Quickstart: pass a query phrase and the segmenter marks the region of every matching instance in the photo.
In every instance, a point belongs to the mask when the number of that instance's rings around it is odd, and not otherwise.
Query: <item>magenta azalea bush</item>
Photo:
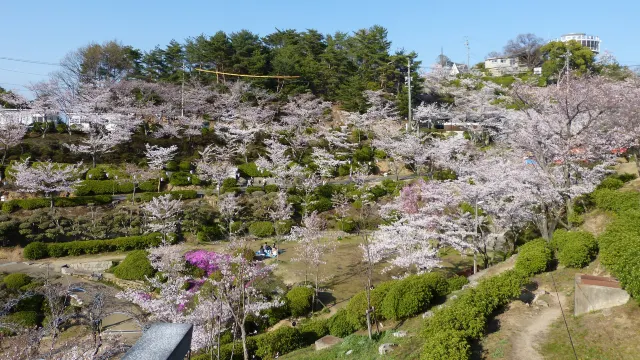
[[[201,269],[205,271],[207,276],[219,269],[218,265],[220,261],[228,258],[228,255],[216,253],[217,252],[202,250],[195,250],[185,254],[185,259],[188,263]]]

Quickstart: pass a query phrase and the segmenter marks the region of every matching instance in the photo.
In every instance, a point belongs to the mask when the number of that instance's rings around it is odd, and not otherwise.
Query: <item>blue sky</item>
[[[230,32],[246,29],[264,36],[278,29],[316,29],[324,33],[355,30],[377,24],[387,27],[393,49],[403,48],[417,51],[425,65],[431,64],[443,48],[446,55],[458,62],[466,62],[465,38],[469,39],[472,64],[483,60],[488,51],[500,50],[506,41],[520,33],[533,33],[549,40],[568,32],[584,32],[602,37],[602,48],[611,51],[623,65],[640,65],[640,48],[636,42],[640,1],[621,0],[602,3],[591,0],[573,1],[433,1],[326,0],[322,1],[297,0],[173,1],[140,1],[42,0],[4,1],[0,14],[2,33],[0,37],[0,56],[56,63],[69,51],[93,41],[98,42],[114,39],[147,51],[159,43],[163,47],[172,39],[180,40],[203,33],[211,36],[218,30]],[[56,67],[0,60],[0,86],[27,94],[22,85],[43,79]],[[7,70],[31,73],[27,74]]]

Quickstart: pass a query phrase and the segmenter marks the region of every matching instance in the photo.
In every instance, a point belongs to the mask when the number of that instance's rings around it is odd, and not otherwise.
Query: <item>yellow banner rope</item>
[[[299,77],[301,76],[280,76],[274,75],[276,76],[262,75],[252,75],[240,74],[221,72],[210,70],[206,70],[198,68],[194,69],[202,72],[212,73],[216,74],[234,76],[243,77],[264,78],[288,79],[300,78]]]

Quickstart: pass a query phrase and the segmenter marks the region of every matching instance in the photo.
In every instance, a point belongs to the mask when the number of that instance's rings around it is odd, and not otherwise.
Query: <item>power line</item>
[[[28,89],[28,87],[24,85],[20,84],[12,83],[4,82],[0,82],[0,84],[11,85],[16,86],[20,86],[25,88]]]
[[[60,66],[59,64],[41,61],[31,60],[22,59],[7,57],[0,57],[0,60],[4,60],[20,62],[35,64],[45,65],[56,66]]]
[[[555,280],[552,273],[551,272],[549,273],[552,279],[558,302],[564,322],[569,338],[572,349],[576,360],[579,360],[576,351],[568,325],[561,302],[560,300],[558,291]]]
[[[20,71],[8,69],[0,68],[0,70],[5,71],[13,72],[17,73],[33,75],[42,76],[48,76],[44,74],[33,73]]]

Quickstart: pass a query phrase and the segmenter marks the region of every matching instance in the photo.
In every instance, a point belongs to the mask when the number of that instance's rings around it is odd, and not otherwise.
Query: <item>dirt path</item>
[[[562,316],[560,307],[557,302],[557,298],[556,293],[551,293],[546,298],[549,303],[548,307],[544,306],[532,311],[531,317],[527,318],[519,317],[512,322],[512,325],[520,326],[520,329],[513,329],[515,332],[511,340],[512,348],[512,359],[544,360],[537,350],[537,344],[542,339],[544,334],[555,321]],[[565,296],[560,293],[560,300],[564,307],[567,300]]]

